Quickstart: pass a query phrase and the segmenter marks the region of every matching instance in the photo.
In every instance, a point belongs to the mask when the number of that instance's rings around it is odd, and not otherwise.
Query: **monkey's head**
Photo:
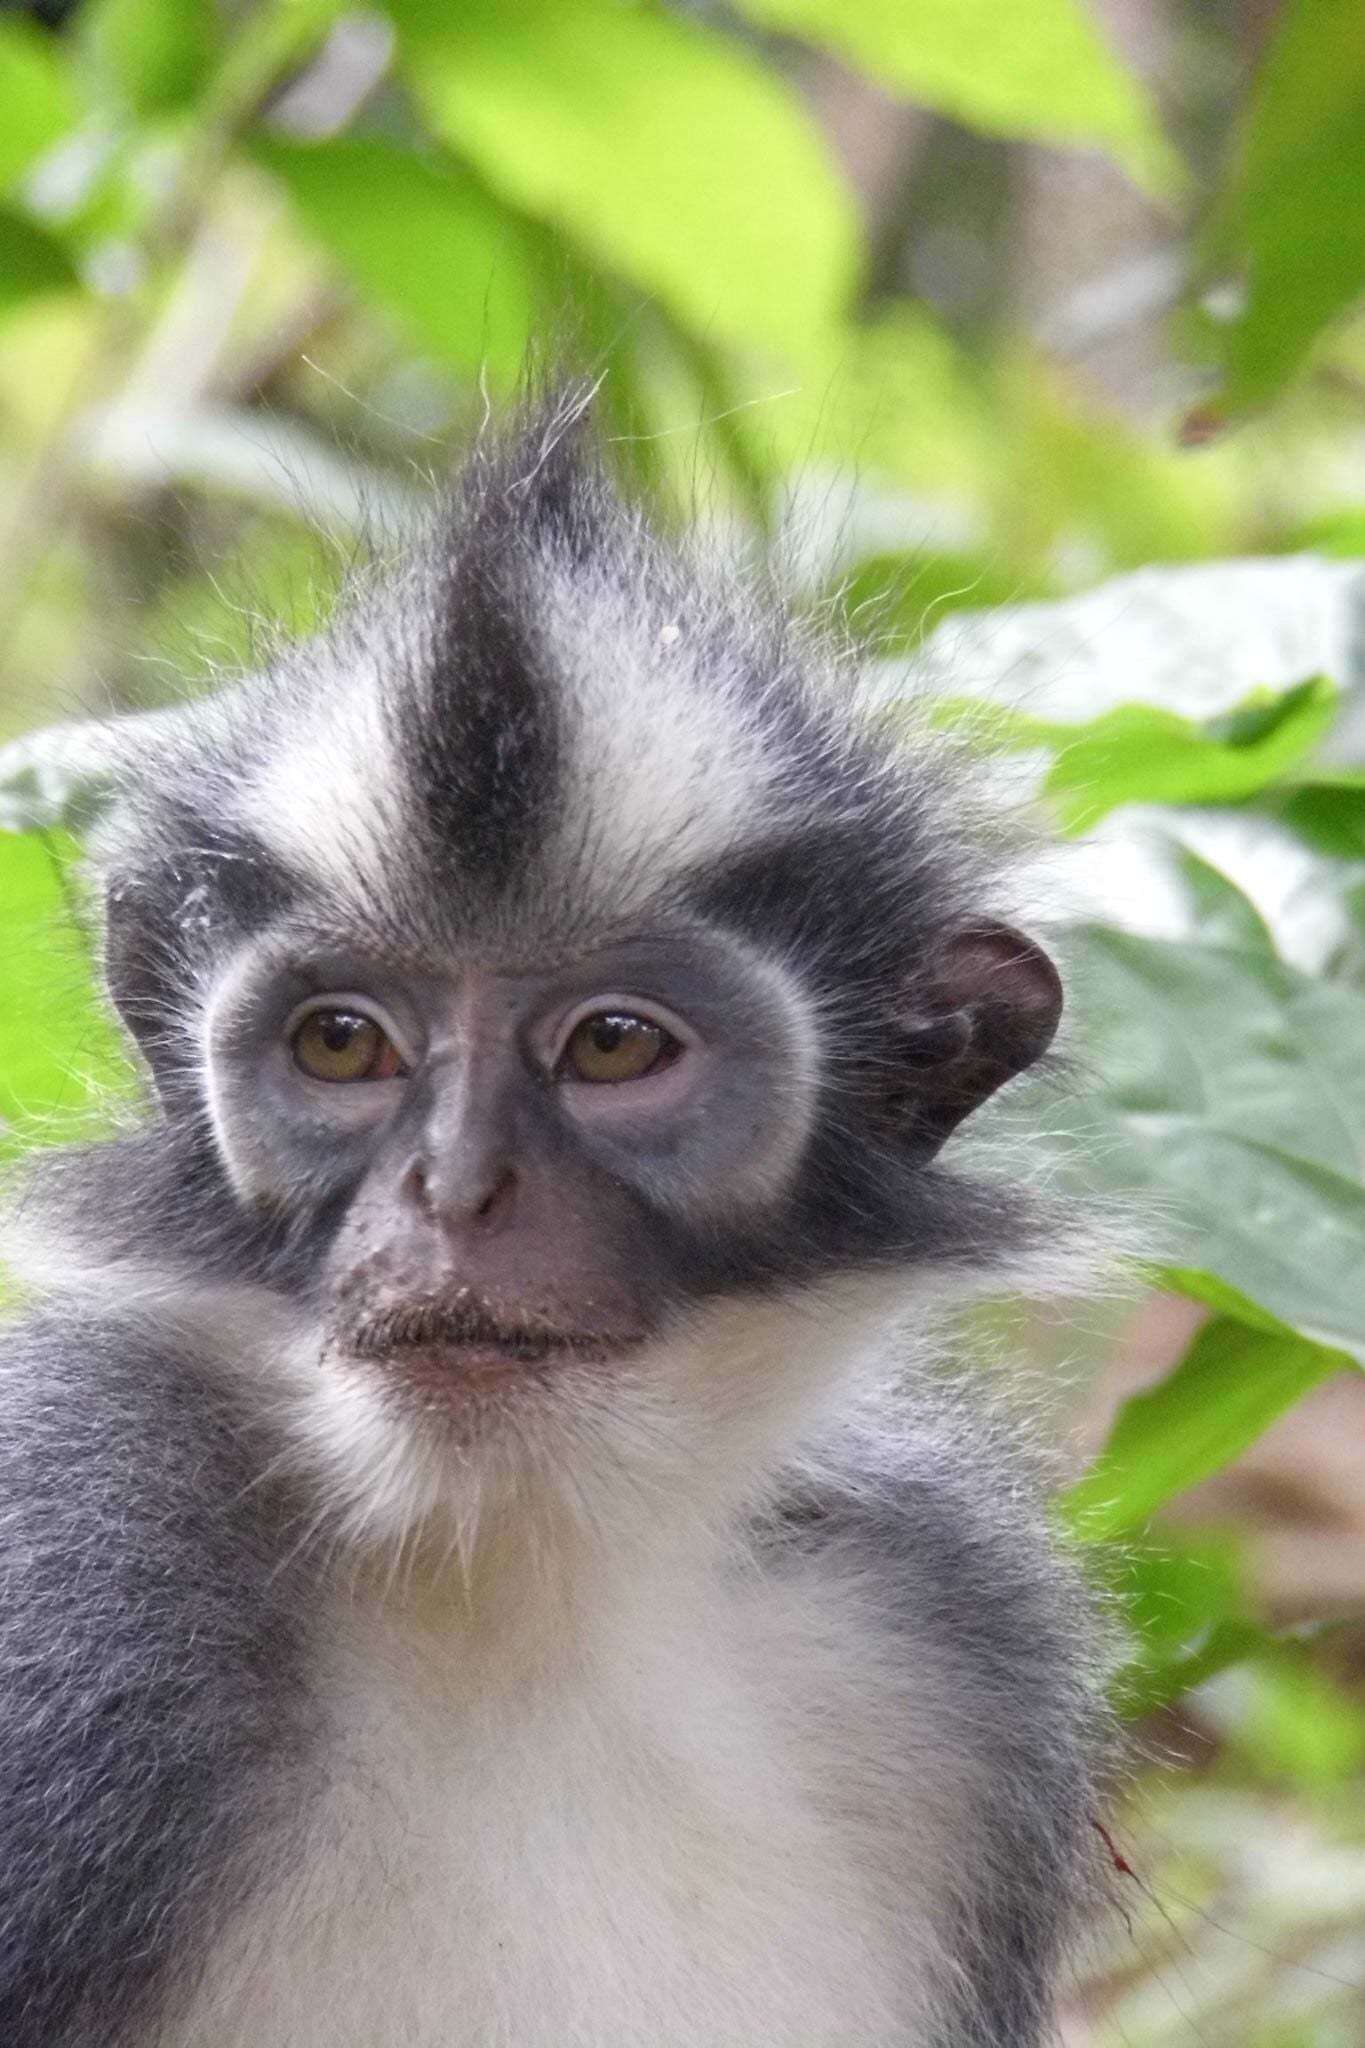
[[[440,1471],[482,1445],[509,1461],[549,1459],[558,1429],[609,1444],[612,1458],[676,1430],[689,1451],[816,1393],[832,1349],[856,1359],[858,1316],[886,1316],[889,1276],[971,1269],[1011,1245],[1022,1211],[1010,1193],[952,1170],[955,1127],[1049,1046],[1062,1002],[1056,971],[1035,944],[993,917],[991,875],[939,746],[857,706],[851,677],[764,599],[726,583],[649,536],[604,483],[575,430],[549,415],[476,459],[455,499],[409,564],[360,590],[326,639],[286,654],[268,674],[156,728],[104,845],[108,984],[157,1085],[163,1144],[177,1147],[183,1220],[149,1191],[146,1227],[170,1262],[210,1264],[288,1301],[313,1332],[308,1381],[335,1434]]]

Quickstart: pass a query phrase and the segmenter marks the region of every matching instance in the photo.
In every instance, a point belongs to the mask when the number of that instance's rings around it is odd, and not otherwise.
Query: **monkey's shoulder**
[[[251,1460],[237,1420],[180,1356],[136,1322],[51,1313],[0,1332],[0,1866],[0,2037],[12,2048],[114,2048],[159,1991],[172,1961],[189,1968],[214,1918],[214,1899],[241,1846],[258,1840],[273,1778],[301,1723],[300,1618],[251,1493]]]
[[[891,1641],[918,1654],[931,1647],[988,1699],[1006,1691],[1016,1703],[1033,1698],[1060,1732],[1091,1713],[1104,1633],[1095,1602],[1075,1558],[1050,1527],[1042,1481],[1031,1454],[991,1420],[955,1407],[945,1417],[929,1410],[922,1433],[912,1425],[891,1439],[854,1438],[792,1476],[761,1539],[777,1571],[812,1573],[848,1586]]]
[[[765,1538],[772,1570],[822,1588],[847,1628],[862,1630],[862,1667],[881,1674],[880,1726],[897,1721],[900,1753],[916,1758],[921,1780],[955,1790],[953,1906],[960,2003],[952,2039],[972,2047],[1045,2038],[1054,1968],[1077,1918],[1095,1909],[1103,1892],[1093,1822],[1111,1742],[1104,1695],[1106,1631],[1081,1571],[1052,1534],[1028,1455],[1018,1456],[997,1432],[957,1415],[946,1430],[931,1423],[922,1437],[858,1445],[794,1478]]]

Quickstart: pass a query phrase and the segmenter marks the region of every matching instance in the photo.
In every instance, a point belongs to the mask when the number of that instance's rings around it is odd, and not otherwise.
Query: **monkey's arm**
[[[204,1384],[144,1328],[53,1313],[0,1334],[0,2038],[8,2048],[120,2048],[148,2037],[175,1970],[194,1969],[231,1885],[246,1879],[245,1859],[267,1831],[271,1794],[297,1725],[296,1631],[263,1529],[242,1437]]]

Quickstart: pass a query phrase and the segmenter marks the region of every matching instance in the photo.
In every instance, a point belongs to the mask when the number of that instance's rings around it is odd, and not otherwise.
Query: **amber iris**
[[[569,1077],[586,1082],[608,1084],[638,1080],[672,1059],[680,1048],[661,1026],[647,1019],[624,1012],[606,1011],[584,1018],[572,1032],[565,1047],[562,1069]]]
[[[401,1056],[376,1020],[358,1011],[338,1007],[313,1010],[303,1019],[292,1037],[293,1056],[301,1071],[315,1079],[335,1084],[389,1079],[402,1071]]]

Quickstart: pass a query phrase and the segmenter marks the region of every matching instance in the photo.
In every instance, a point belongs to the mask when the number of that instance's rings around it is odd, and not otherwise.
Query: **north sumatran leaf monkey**
[[[0,1342],[0,2042],[26,2048],[1027,2048],[1051,2039],[1056,1974],[1089,1875],[1096,1684],[1086,1603],[1049,1541],[1027,1472],[925,1355],[930,1304],[1024,1265],[1055,1223],[953,1130],[1049,1046],[1062,997],[1046,955],[998,917],[1000,839],[980,834],[944,750],[860,703],[850,675],[766,602],[660,542],[611,494],[569,403],[489,439],[407,566],[366,582],[329,633],[205,704],[109,736],[119,793],[94,845],[109,992],[144,1057],[154,1103],[141,1129],[40,1160],[12,1208],[12,1256],[31,1303]]]

